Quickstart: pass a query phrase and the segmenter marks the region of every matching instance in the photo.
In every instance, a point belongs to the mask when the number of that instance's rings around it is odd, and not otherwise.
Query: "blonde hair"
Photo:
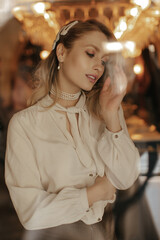
[[[75,41],[85,34],[92,31],[98,31],[103,33],[106,35],[107,41],[115,41],[115,38],[111,31],[103,24],[100,22],[96,20],[86,20],[88,21],[83,21],[85,22],[80,21],[69,29],[66,35],[60,35],[59,39],[57,42],[55,47],[51,52],[47,59],[41,61],[37,67],[37,68],[34,75],[34,83],[38,83],[29,102],[29,105],[33,105],[47,95],[50,91],[53,84],[54,84],[56,90],[57,82],[57,74],[58,60],[56,54],[56,48],[59,43],[63,43],[66,49],[71,50],[72,47]],[[107,69],[105,69],[103,74],[101,77],[94,86],[91,91],[85,93],[87,97],[87,104],[89,111],[93,114],[98,117],[100,117],[100,111],[99,100],[98,102],[100,92],[103,86],[105,80],[107,76]],[[57,101],[55,100],[52,105]]]

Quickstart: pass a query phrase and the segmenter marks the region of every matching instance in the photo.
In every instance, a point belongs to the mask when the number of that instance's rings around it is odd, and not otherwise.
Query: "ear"
[[[61,43],[60,42],[57,46],[56,51],[57,58],[59,62],[63,62],[65,58],[66,54],[66,50],[67,51],[63,44]]]

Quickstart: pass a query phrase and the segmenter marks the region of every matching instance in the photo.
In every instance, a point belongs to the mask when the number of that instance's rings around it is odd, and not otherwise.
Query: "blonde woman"
[[[116,189],[127,189],[134,183],[138,176],[138,168],[139,154],[128,134],[122,111],[121,102],[125,94],[127,85],[127,79],[122,69],[112,61],[104,47],[104,43],[115,40],[113,34],[101,23],[95,20],[74,21],[64,26],[58,34],[54,42],[52,51],[47,59],[41,62],[35,75],[39,83],[35,92],[32,97],[30,107],[14,115],[9,124],[6,158],[5,176],[10,195],[19,218],[24,227],[29,230],[41,231],[36,239],[76,240],[80,239],[87,240],[97,240],[108,239],[102,224],[105,207],[115,201],[116,195]],[[110,76],[107,69],[112,69]]]

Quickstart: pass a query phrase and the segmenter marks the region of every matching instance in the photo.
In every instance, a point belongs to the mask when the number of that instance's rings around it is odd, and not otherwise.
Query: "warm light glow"
[[[24,17],[23,16],[23,11],[27,10],[25,8],[25,6],[20,6],[22,7],[18,6],[16,8],[15,6],[12,10],[13,15],[16,15],[16,17],[19,21],[23,21]]]
[[[153,11],[153,15],[158,16],[160,16],[160,10],[157,9]]]
[[[132,134],[131,136],[132,140],[141,140],[143,136],[140,134]]]
[[[133,55],[135,52],[136,45],[135,42],[129,41],[125,41],[127,42],[108,42],[104,43],[104,48],[107,52],[108,53],[120,52],[124,51],[125,52],[129,52],[127,53]]]
[[[45,19],[48,20],[50,18],[48,13],[45,13],[44,16]]]
[[[135,42],[131,41],[128,41],[124,43],[124,47],[128,49],[126,50],[128,50],[133,53],[134,53],[136,45]]]
[[[155,15],[159,15],[160,13],[160,11],[159,10],[155,10],[154,14],[155,12]]]
[[[45,50],[50,51],[52,44],[56,34],[62,25],[72,20],[80,19],[84,20],[96,16],[104,22],[113,32],[116,40],[122,44],[106,49],[111,52],[121,51],[124,57],[136,57],[140,55],[142,49],[147,46],[152,40],[153,33],[157,39],[159,32],[159,25],[160,10],[159,6],[152,5],[149,7],[151,0],[138,0],[116,1],[116,4],[110,4],[109,1],[94,1],[92,6],[88,3],[79,3],[82,1],[76,1],[76,4],[69,5],[62,3],[65,1],[29,0],[27,4],[14,4],[13,15],[21,22],[25,32],[34,44],[41,44]],[[106,14],[109,9],[111,20]],[[96,9],[95,16],[92,12],[92,9]],[[152,0],[152,3],[155,2],[160,2],[160,0]],[[134,41],[135,43],[127,42],[128,40]],[[118,9],[123,9],[123,14]],[[23,0],[19,1],[17,2],[23,2]],[[144,12],[143,9],[147,9]]]
[[[22,10],[21,9],[21,7],[14,7],[12,11],[15,12]]]
[[[139,8],[135,7],[131,9],[130,10],[130,15],[135,17],[136,16],[138,15],[138,9]]]
[[[151,18],[150,17],[146,17],[145,19],[146,23],[150,23],[151,22]]]
[[[143,10],[149,7],[151,3],[151,0],[134,0],[130,1],[134,4],[135,4],[141,7]]]
[[[151,43],[148,47],[149,51],[154,53],[155,51],[155,46],[152,44]]]
[[[119,31],[115,31],[117,32],[114,32],[114,34],[116,38],[116,39],[120,39],[123,33],[124,32]]]
[[[119,24],[119,28],[121,31],[125,31],[127,29],[127,25],[125,21],[123,20],[121,20]]]
[[[45,50],[44,50],[40,52],[40,57],[41,59],[45,59],[49,56],[50,52]]]
[[[35,12],[39,14],[43,14],[45,11],[45,4],[41,2],[38,3],[34,4],[33,3],[33,8]]]
[[[149,128],[150,133],[151,132],[154,132],[156,130],[156,126],[155,125],[151,125]]]
[[[122,43],[118,42],[108,42],[104,44],[104,45],[105,50],[107,50],[107,52],[118,52],[123,50],[123,46]]]
[[[143,68],[142,65],[138,64],[135,64],[133,68],[134,73],[138,75],[142,73],[143,72]]]

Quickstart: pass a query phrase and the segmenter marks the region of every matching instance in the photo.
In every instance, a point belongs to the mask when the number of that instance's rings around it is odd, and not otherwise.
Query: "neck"
[[[57,103],[58,103],[64,107],[70,107],[75,106],[78,101],[81,94],[81,91],[78,92],[73,94],[61,91],[58,88],[57,92],[53,86],[52,87],[50,91],[50,95],[54,100],[55,98]]]
[[[79,99],[70,101],[65,100],[61,99],[57,99],[57,103],[66,108],[72,107],[76,105]]]

